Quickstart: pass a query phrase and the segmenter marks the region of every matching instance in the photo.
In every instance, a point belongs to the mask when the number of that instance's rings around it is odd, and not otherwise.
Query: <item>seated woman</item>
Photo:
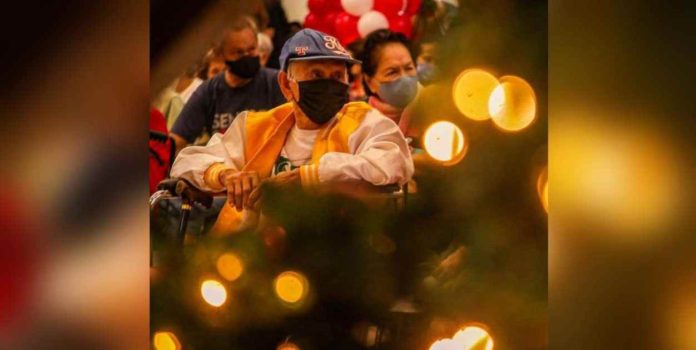
[[[388,29],[382,29],[373,32],[366,38],[362,55],[362,62],[363,84],[368,97],[368,103],[398,124],[405,136],[408,130],[408,117],[404,115],[406,108],[415,98],[419,89],[416,66],[410,47],[410,42],[403,34],[389,31]]]
[[[411,48],[411,43],[403,34],[391,31],[387,29],[382,29],[373,32],[366,37],[362,54],[362,62],[363,84],[368,97],[368,103],[395,122],[411,144],[411,149],[416,169],[421,164],[429,162],[422,150],[413,147],[412,139],[420,136],[410,121],[410,108],[415,100],[421,87],[418,81],[416,65]]]

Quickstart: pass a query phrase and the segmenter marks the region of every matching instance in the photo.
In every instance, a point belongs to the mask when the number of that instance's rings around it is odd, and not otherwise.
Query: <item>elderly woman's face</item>
[[[403,76],[417,76],[416,67],[407,48],[403,45],[399,43],[390,43],[381,48],[377,56],[377,66],[373,77],[366,77],[368,85],[372,91],[378,91],[380,83],[393,81]]]

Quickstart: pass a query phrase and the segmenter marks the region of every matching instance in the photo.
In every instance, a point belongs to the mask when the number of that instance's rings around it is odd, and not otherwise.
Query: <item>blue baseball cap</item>
[[[342,46],[337,38],[328,34],[312,29],[302,29],[287,40],[283,46],[279,57],[281,70],[286,72],[290,61],[303,60],[330,59],[340,60],[352,64],[360,64],[361,61],[354,59],[350,53]]]

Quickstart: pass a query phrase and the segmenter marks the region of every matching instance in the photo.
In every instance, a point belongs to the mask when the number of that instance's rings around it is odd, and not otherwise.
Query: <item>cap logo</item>
[[[307,52],[308,50],[309,52],[309,47],[307,46],[298,46],[300,47],[295,47],[295,51],[297,55],[301,56],[305,56]]]
[[[350,53],[347,52],[347,51],[340,43],[335,37],[326,35],[327,36],[322,36],[325,41],[324,45],[328,49],[337,54],[346,56],[350,57]]]

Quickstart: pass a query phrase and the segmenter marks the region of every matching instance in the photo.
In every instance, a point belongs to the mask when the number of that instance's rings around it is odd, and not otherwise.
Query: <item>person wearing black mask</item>
[[[267,110],[286,102],[277,82],[278,70],[261,67],[258,46],[257,29],[251,18],[243,17],[235,20],[225,32],[220,47],[226,66],[225,70],[202,84],[193,94],[186,104],[170,132],[179,150],[198,139],[205,139],[217,132],[224,133],[240,112],[247,110]]]
[[[228,205],[224,206],[213,229],[217,233],[231,233],[243,227],[248,228],[250,218],[255,217],[262,182],[273,182],[284,186],[294,184],[309,187],[328,182],[361,181],[374,185],[403,184],[409,181],[414,171],[413,163],[406,140],[396,123],[365,102],[349,102],[347,65],[358,63],[333,36],[311,29],[304,29],[294,35],[283,46],[280,57],[281,70],[278,81],[283,94],[289,102],[266,112],[249,112],[240,114],[224,135],[216,134],[205,147],[189,147],[181,151],[172,168],[172,176],[185,178],[202,190],[212,192],[227,191]]]

